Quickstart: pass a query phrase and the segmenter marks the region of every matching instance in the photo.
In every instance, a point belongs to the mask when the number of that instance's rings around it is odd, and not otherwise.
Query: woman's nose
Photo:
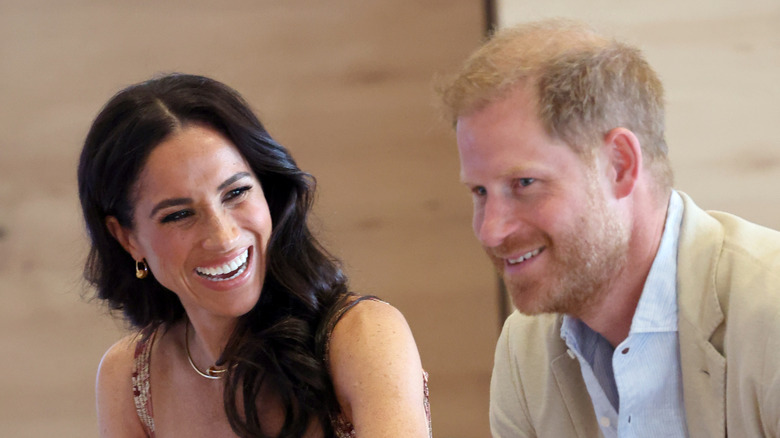
[[[210,216],[208,220],[208,225],[206,228],[206,236],[204,240],[204,248],[211,250],[227,250],[232,248],[237,240],[240,234],[239,228],[234,220],[229,214],[219,213],[215,213]]]

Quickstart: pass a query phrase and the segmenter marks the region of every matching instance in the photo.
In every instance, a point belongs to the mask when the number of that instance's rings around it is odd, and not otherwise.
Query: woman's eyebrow
[[[173,206],[190,204],[193,202],[192,198],[173,198],[171,199],[167,199],[160,202],[153,207],[149,216],[151,218],[161,209]],[[217,191],[221,191],[235,182],[243,178],[252,176],[249,172],[239,172],[229,178],[218,186]]]
[[[173,198],[171,199],[167,199],[162,201],[155,205],[151,212],[149,216],[151,219],[155,215],[157,211],[161,210],[161,209],[173,206],[190,204],[193,202],[192,198]]]
[[[251,176],[252,175],[248,172],[239,172],[234,175],[223,182],[223,183],[218,186],[217,191],[221,191],[230,185],[239,180],[243,178]]]

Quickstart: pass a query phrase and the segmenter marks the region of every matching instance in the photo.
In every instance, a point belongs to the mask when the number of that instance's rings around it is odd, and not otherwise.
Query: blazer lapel
[[[591,401],[577,360],[572,358],[567,354],[562,354],[551,362],[552,371],[569,416],[569,420],[578,437],[586,438],[600,436],[600,432]]]
[[[723,231],[718,223],[695,205],[685,194],[681,193],[685,206],[678,252],[678,323],[684,402],[689,433],[692,438],[726,437],[726,362],[723,352],[724,313],[721,304],[726,298],[718,296],[715,286],[716,268],[723,240]]]
[[[684,402],[688,427],[691,438],[709,438],[726,436],[725,400],[726,388],[726,360],[709,342],[703,341],[694,334],[697,328],[692,326],[686,321],[680,320],[680,333],[681,367],[683,378],[683,388]]]

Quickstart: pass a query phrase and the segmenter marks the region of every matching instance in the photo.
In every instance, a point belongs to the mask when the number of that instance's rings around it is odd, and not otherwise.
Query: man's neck
[[[573,315],[581,320],[593,330],[600,333],[614,348],[628,337],[635,312],[643,291],[646,280],[659,248],[664,229],[668,206],[668,196],[663,208],[657,206],[638,210],[634,217],[625,265],[616,270],[612,281],[607,287],[607,291],[601,295],[600,300],[577,315]]]

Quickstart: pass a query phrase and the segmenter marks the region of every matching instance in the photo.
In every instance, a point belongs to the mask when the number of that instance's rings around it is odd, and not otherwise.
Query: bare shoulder
[[[409,327],[404,317],[400,311],[388,303],[374,299],[365,299],[357,303],[348,311],[344,314],[336,325],[333,332],[333,338],[351,338],[374,335],[379,330],[409,330]]]
[[[101,437],[137,437],[146,436],[136,412],[133,397],[132,377],[134,356],[137,339],[137,335],[128,335],[111,346],[102,357],[98,370],[96,382],[96,393],[98,424]]]
[[[132,387],[131,379],[135,348],[137,337],[133,335],[129,335],[114,343],[104,354],[99,365],[97,379],[97,384],[98,396],[101,391],[110,392],[114,392],[124,386]]]
[[[334,328],[330,343],[330,369],[337,398],[344,414],[354,425],[358,436],[386,437],[397,436],[427,436],[427,419],[424,408],[424,377],[419,354],[409,325],[399,310],[384,302],[364,299],[347,312]]]
[[[362,359],[368,361],[382,353],[391,354],[405,353],[412,356],[419,362],[416,345],[410,328],[406,320],[400,311],[391,305],[382,301],[366,299],[358,303],[343,315],[334,328],[330,341],[330,362],[332,367],[354,364],[356,359]]]
[[[135,334],[131,334],[124,337],[112,345],[104,354],[100,362],[100,371],[112,372],[126,364],[128,370],[132,367],[132,363],[138,336]]]

